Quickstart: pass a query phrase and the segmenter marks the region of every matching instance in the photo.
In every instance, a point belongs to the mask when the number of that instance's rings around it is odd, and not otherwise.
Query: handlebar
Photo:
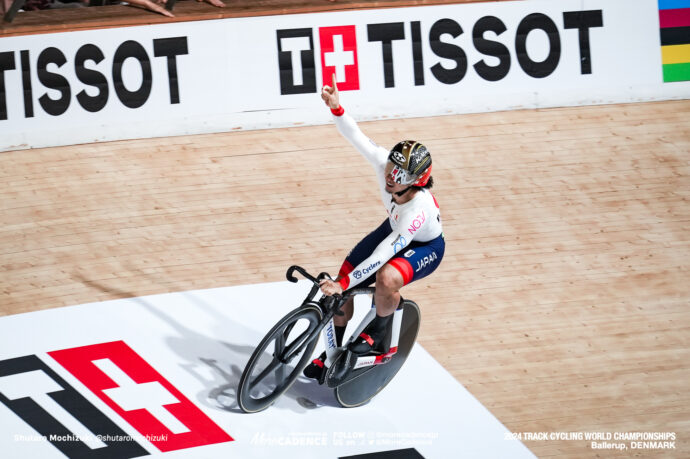
[[[331,276],[325,272],[320,273],[317,277],[314,277],[310,274],[303,268],[296,265],[292,265],[288,270],[286,274],[287,280],[294,283],[298,282],[298,279],[294,275],[294,271],[298,272],[307,279],[314,283],[314,284],[319,285],[322,280],[327,279],[332,280]]]
[[[295,283],[299,280],[294,276],[294,272],[297,271],[303,276],[314,283],[318,283],[317,279],[312,276],[303,268],[297,265],[293,265],[288,268],[286,275],[288,281]]]
[[[303,268],[296,265],[294,265],[289,267],[286,273],[287,280],[294,283],[298,282],[298,280],[293,273],[296,271],[314,284],[307,298],[310,299],[314,297],[318,291],[320,282],[325,279],[332,279],[328,273],[322,272],[316,278],[310,274]],[[365,287],[363,288],[356,288],[346,291],[341,295],[336,294],[331,297],[338,304],[344,303],[349,297],[361,294],[374,294],[374,289],[370,287]]]
[[[330,278],[328,274],[324,272],[320,273],[316,278],[310,274],[303,268],[296,265],[294,265],[287,269],[286,276],[287,280],[294,283],[298,282],[298,280],[293,273],[296,271],[301,274],[305,278],[313,283],[313,285],[305,301],[305,302],[309,301],[316,296],[317,293],[320,289],[320,283],[323,279]],[[330,304],[333,300],[329,299]]]

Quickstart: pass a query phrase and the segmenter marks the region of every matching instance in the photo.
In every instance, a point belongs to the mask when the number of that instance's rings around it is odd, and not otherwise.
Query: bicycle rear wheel
[[[292,385],[308,362],[318,341],[318,335],[308,343],[307,338],[319,326],[322,316],[320,308],[311,305],[293,310],[280,320],[268,333],[259,344],[248,361],[239,382],[237,393],[238,406],[246,413],[252,413],[261,411],[267,408]]]
[[[397,351],[388,363],[352,370],[352,375],[344,382],[335,388],[336,398],[341,406],[349,408],[364,405],[381,391],[395,376],[406,360],[416,340],[420,324],[420,310],[416,303],[410,300],[404,300],[403,305],[404,309]]]

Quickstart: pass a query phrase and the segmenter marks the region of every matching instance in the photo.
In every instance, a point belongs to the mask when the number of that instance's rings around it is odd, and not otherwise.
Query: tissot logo
[[[297,29],[277,30],[277,41],[280,76],[281,94],[299,94],[316,92],[316,80],[314,58],[314,48],[311,28]]]
[[[126,433],[35,355],[29,355],[8,360],[0,361],[0,401],[69,458],[98,458],[113,457],[130,458],[148,455],[147,451],[135,441],[126,437]],[[117,439],[101,441],[97,438],[107,437]]]
[[[164,452],[223,442],[232,441],[231,437],[218,426],[124,342],[112,342],[51,352],[47,353],[60,364],[138,432],[140,437]],[[128,435],[103,413],[35,355],[0,361],[0,401],[43,436],[68,457],[113,457],[130,458],[149,454],[134,437]]]
[[[356,32],[355,25],[349,26],[319,28],[319,34],[321,54],[323,85],[331,85],[331,75],[335,73],[339,90],[355,90],[359,89],[359,80],[357,54]]]
[[[154,84],[162,84],[167,79],[170,104],[180,104],[180,96],[177,57],[189,54],[186,36],[154,39],[152,40],[153,58],[165,58],[167,62],[167,76],[153,71],[152,58],[142,43],[134,40],[126,40],[117,47],[112,54],[91,43],[83,44],[73,55],[52,45],[38,52],[27,49],[0,51],[0,120],[7,120],[9,115],[20,116],[8,113],[8,96],[17,97],[21,94],[24,107],[24,118],[34,118],[36,101],[45,113],[53,116],[61,116],[77,102],[86,112],[99,113],[114,96],[125,106],[131,109],[141,108],[149,100]],[[127,60],[140,68],[142,78],[138,88],[127,88],[123,74],[124,65]],[[5,77],[11,72],[21,72],[21,88],[17,87],[18,81],[6,86]],[[67,76],[67,67],[73,67],[76,79]],[[32,81],[32,72],[41,84],[37,86]],[[82,84],[89,88],[76,92]],[[106,76],[107,72],[111,75],[112,85]]]
[[[468,25],[459,18],[441,18],[428,24],[417,21],[368,24],[364,26],[348,25],[318,28],[322,84],[330,84],[334,72],[340,90],[359,90],[366,73],[382,71],[383,87],[388,88],[396,87],[396,60],[400,58],[399,52],[411,53],[411,68],[404,72],[409,84],[423,86],[428,83],[425,78],[427,71],[438,82],[449,85],[460,83],[472,69],[485,82],[497,82],[507,77],[516,60],[521,72],[532,78],[545,78],[554,73],[562,60],[563,41],[570,40],[577,44],[580,54],[564,56],[579,62],[580,75],[593,74],[590,30],[603,27],[603,10],[565,11],[555,17],[542,13],[530,13],[509,28],[502,19],[494,16],[485,16]],[[281,94],[301,94],[318,92],[313,32],[312,28],[277,30],[278,58]],[[528,46],[528,38],[540,36],[546,49],[544,58]],[[370,59],[367,66],[358,59],[358,49],[380,57],[382,64],[374,64]],[[366,33],[366,40],[357,41],[358,26]],[[480,57],[471,60],[465,50],[474,47],[472,55]]]

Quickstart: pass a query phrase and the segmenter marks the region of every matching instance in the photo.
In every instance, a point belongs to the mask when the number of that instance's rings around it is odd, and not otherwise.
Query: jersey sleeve
[[[348,274],[342,277],[339,282],[343,290],[354,287],[366,279],[381,268],[390,259],[405,248],[410,243],[410,238],[396,232],[393,232],[380,243],[374,250],[371,255],[358,265]]]
[[[342,277],[339,282],[343,290],[353,288],[376,272],[392,258],[396,255],[404,250],[413,239],[408,236],[395,231],[385,238],[374,250],[371,255],[354,268],[352,271]]]
[[[352,117],[351,117],[341,109],[338,111],[333,111],[335,124],[339,132],[373,165],[378,168],[384,165],[387,160],[388,155],[388,151],[378,145],[365,135],[361,131]]]

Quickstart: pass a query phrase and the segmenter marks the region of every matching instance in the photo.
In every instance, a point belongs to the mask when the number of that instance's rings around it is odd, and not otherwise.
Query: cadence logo
[[[130,425],[144,438],[163,452],[172,451],[234,440],[123,341],[112,342],[50,352],[48,354]],[[0,361],[0,401],[69,458],[130,458],[144,456],[149,454],[135,437],[129,435],[34,354]]]
[[[590,29],[604,27],[602,10],[564,11],[561,17],[554,19],[543,13],[532,13],[523,17],[514,30],[509,30],[504,21],[495,16],[483,16],[473,24],[463,24],[451,18],[441,18],[428,23],[419,21],[366,24],[366,42],[357,44],[357,24],[318,28],[322,81],[329,85],[333,72],[341,90],[360,90],[360,64],[358,60],[358,46],[376,46],[383,62],[376,66],[383,71],[384,88],[395,87],[393,42],[408,42],[412,58],[411,78],[415,86],[425,86],[425,70],[427,66],[434,78],[444,84],[455,84],[463,80],[471,66],[482,79],[491,83],[506,78],[515,58],[522,72],[533,78],[543,78],[552,74],[557,68],[561,59],[562,40],[577,40],[580,55],[569,57],[580,62],[580,74],[592,74]],[[281,95],[312,93],[317,91],[313,28],[276,30]],[[547,35],[548,51],[545,58],[531,56],[528,50],[528,37],[534,32]],[[471,35],[471,42],[477,52],[489,58],[470,63],[464,49],[453,41],[466,32],[465,26]],[[435,55],[435,61],[428,66],[423,56]],[[428,27],[428,34],[421,33]],[[426,46],[430,53],[424,51]]]

